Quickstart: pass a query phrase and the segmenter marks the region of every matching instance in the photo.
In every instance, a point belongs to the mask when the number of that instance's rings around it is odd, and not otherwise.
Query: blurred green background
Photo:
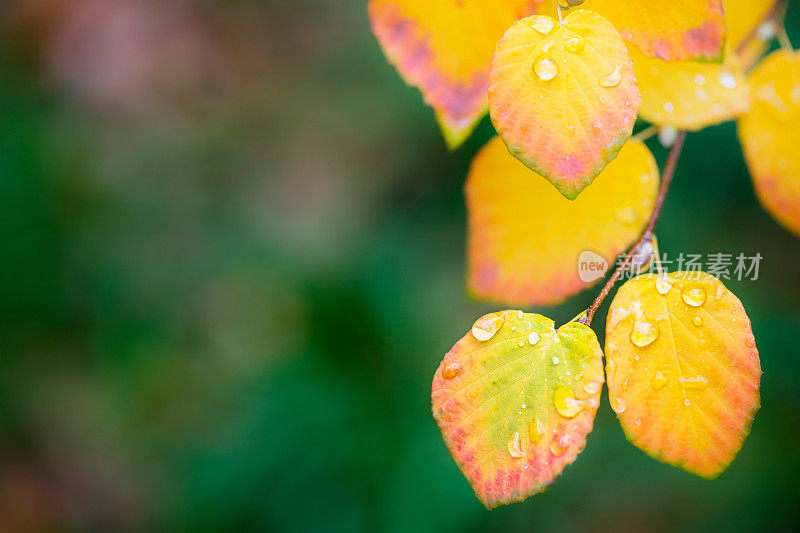
[[[718,481],[708,482],[651,460],[627,442],[607,402],[602,403],[587,448],[547,492],[520,504],[486,512],[450,458],[430,413],[430,380],[443,354],[489,306],[469,300],[464,290],[466,217],[462,187],[470,158],[493,134],[487,120],[464,148],[450,155],[417,91],[407,88],[383,57],[368,27],[365,3],[327,0],[4,0],[0,5],[0,531],[217,530],[310,531],[531,531],[792,530],[800,527],[800,241],[778,226],[757,204],[731,123],[690,136],[658,230],[662,252],[762,253],[759,281],[728,282],[750,313],[763,362],[762,407],[739,457]],[[595,291],[589,291],[546,313],[560,323],[587,307]],[[794,1],[788,16],[790,37],[800,45],[800,6]],[[649,142],[662,163],[665,150]]]

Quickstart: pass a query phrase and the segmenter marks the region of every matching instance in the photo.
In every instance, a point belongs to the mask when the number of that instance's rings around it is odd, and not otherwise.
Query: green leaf
[[[591,431],[603,384],[602,351],[593,330],[579,323],[571,322],[557,329],[549,318],[520,311],[505,311],[486,315],[478,320],[473,327],[445,356],[434,377],[432,387],[432,411],[449,451],[487,509],[519,501],[544,490],[583,449],[587,435]]]

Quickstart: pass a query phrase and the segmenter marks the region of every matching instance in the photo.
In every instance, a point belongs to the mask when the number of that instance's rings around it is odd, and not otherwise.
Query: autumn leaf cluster
[[[576,267],[581,253],[590,249],[611,265],[620,253],[654,249],[653,228],[668,185],[643,139],[652,130],[666,147],[683,140],[683,133],[738,119],[739,136],[758,196],[767,210],[790,231],[800,233],[800,54],[792,49],[780,23],[786,3],[778,0],[585,0],[559,5],[556,0],[369,0],[370,21],[384,53],[407,83],[418,88],[433,111],[451,150],[461,145],[488,112],[497,134],[474,158],[465,186],[469,220],[468,287],[475,297],[522,308],[559,303],[599,281],[582,279]],[[700,272],[664,272],[655,260],[655,272],[631,279],[617,291],[606,319],[606,344],[601,348],[586,313],[559,327],[542,315],[513,310],[487,314],[446,354],[433,379],[432,410],[449,451],[481,501],[489,508],[521,500],[546,488],[583,449],[604,387],[628,439],[656,459],[712,480],[724,471],[739,451],[759,406],[760,362],[749,320],[740,301],[716,278]],[[782,49],[765,56],[773,36],[781,38]],[[632,138],[637,119],[652,125]]]

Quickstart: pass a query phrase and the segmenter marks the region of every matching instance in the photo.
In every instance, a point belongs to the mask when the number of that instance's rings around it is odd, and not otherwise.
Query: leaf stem
[[[747,47],[753,39],[757,38],[759,29],[763,24],[772,21],[777,31],[781,31],[777,28],[783,28],[781,21],[782,14],[785,13],[788,4],[788,0],[775,0],[771,8],[762,18],[741,40],[735,50],[736,55],[740,56],[746,51]]]
[[[587,311],[585,316],[579,321],[586,325],[590,325],[593,317],[618,280],[630,264],[633,258],[639,251],[641,247],[651,239],[662,210],[664,202],[676,170],[677,163],[680,157],[686,136],[686,131],[679,131],[676,139],[669,152],[662,175],[661,181],[654,207],[647,224],[639,238],[630,249]]]
[[[640,131],[632,136],[633,138],[642,142],[646,141],[646,140],[655,135],[659,133],[659,127],[655,125],[650,125],[650,126]]]
[[[781,23],[776,20],[773,20],[773,24],[777,35],[778,41],[783,49],[788,52],[794,52],[794,49],[786,31],[785,26]]]

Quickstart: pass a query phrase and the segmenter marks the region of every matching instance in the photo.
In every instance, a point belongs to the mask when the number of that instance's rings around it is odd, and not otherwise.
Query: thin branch
[[[632,137],[637,140],[643,142],[653,136],[657,134],[659,130],[659,127],[655,125],[651,125],[635,134]]]
[[[786,27],[775,19],[773,22],[777,37],[780,44],[783,49],[788,52],[793,52],[794,49],[785,28]]]
[[[664,202],[676,170],[677,162],[680,157],[686,136],[686,131],[680,131],[670,151],[663,171],[660,185],[653,210],[646,226],[639,238],[629,250],[588,310],[580,322],[586,325],[590,325],[593,317],[618,280],[628,267],[634,257],[639,251],[641,247],[651,239],[662,210]]]
[[[740,56],[744,53],[753,39],[757,38],[758,31],[762,24],[771,21],[777,25],[781,24],[780,19],[785,12],[788,4],[788,0],[776,0],[771,8],[762,18],[758,23],[754,25],[751,29],[742,39],[736,48],[735,53]]]

